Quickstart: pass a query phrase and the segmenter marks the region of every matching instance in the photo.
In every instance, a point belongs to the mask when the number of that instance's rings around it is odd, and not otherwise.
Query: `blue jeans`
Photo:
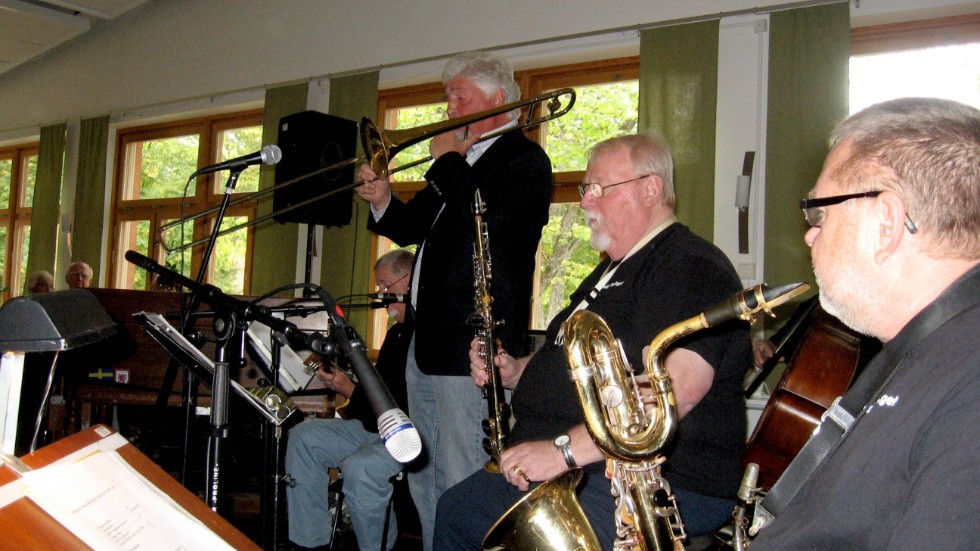
[[[366,431],[360,421],[337,419],[309,419],[290,429],[285,460],[286,471],[295,482],[295,486],[287,486],[288,519],[289,539],[300,546],[315,547],[330,544],[332,515],[328,507],[329,468],[339,467],[343,478],[343,492],[360,549],[374,551],[380,550],[385,515],[393,490],[389,479],[403,469],[402,465],[390,456],[377,434]],[[388,550],[393,547],[398,536],[395,516],[391,515],[389,522]]]
[[[733,520],[732,513],[737,502],[735,499],[721,498],[691,492],[671,485],[671,490],[677,500],[677,505],[681,519],[685,526],[686,533],[691,537],[713,533]]]
[[[425,458],[412,464],[408,474],[409,489],[419,514],[425,551],[432,551],[437,501],[444,492],[477,470],[481,470],[489,457],[483,450],[482,441],[485,436],[482,430],[482,422],[487,416],[487,404],[470,376],[431,376],[420,373],[415,358],[415,341],[413,337],[409,347],[406,372],[410,416],[422,439]]]
[[[526,494],[507,482],[501,475],[479,471],[445,493],[439,501],[436,530],[434,539],[436,547],[442,551],[479,549],[482,539],[493,525],[509,508]],[[615,499],[610,492],[610,483],[601,473],[587,472],[577,490],[576,495],[603,548],[609,551],[616,537],[614,509]],[[690,537],[711,533],[730,521],[735,500],[707,496],[672,487],[672,491],[676,496],[681,518]]]

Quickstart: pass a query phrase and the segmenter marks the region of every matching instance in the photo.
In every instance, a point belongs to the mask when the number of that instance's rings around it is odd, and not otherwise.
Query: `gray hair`
[[[27,278],[25,284],[25,288],[28,293],[37,293],[36,289],[41,282],[47,283],[48,286],[52,291],[54,287],[54,278],[50,272],[43,270],[39,270],[30,274]]]
[[[846,119],[831,134],[831,148],[848,141],[851,155],[832,176],[848,192],[881,189],[894,191],[903,198],[907,213],[922,233],[932,241],[932,254],[969,259],[980,259],[980,124],[980,110],[954,101],[932,98],[902,98],[873,105]]]
[[[473,82],[488,97],[493,94],[499,89],[503,89],[505,96],[504,104],[518,101],[521,96],[520,89],[514,78],[514,71],[509,62],[502,58],[487,52],[473,51],[461,53],[449,59],[443,68],[442,79],[444,85],[455,77],[460,76]],[[519,114],[520,110],[515,110],[508,113],[511,120],[515,119]]]
[[[667,206],[673,208],[676,200],[673,179],[673,165],[672,154],[669,146],[663,138],[650,132],[626,135],[610,138],[594,145],[589,152],[589,160],[615,151],[620,148],[625,148],[628,152],[636,175],[655,174],[661,178],[664,184],[662,201]]]
[[[379,257],[374,268],[376,271],[384,267],[390,267],[396,276],[402,276],[411,272],[414,261],[414,253],[407,249],[396,249]]]

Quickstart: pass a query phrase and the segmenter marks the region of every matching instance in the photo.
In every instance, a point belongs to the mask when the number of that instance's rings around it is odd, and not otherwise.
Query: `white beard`
[[[836,271],[834,279],[836,283],[832,282],[830,286],[826,285],[826,278],[821,277],[820,271],[814,270],[816,281],[819,287],[820,303],[824,310],[851,328],[860,333],[880,338],[871,327],[874,314],[871,304],[874,296],[872,287],[865,277],[865,273],[857,266],[857,262],[844,262]]]
[[[590,211],[586,209],[587,222],[591,230],[590,243],[593,248],[599,251],[605,252],[611,244],[611,238],[604,230],[605,220],[601,213]]]

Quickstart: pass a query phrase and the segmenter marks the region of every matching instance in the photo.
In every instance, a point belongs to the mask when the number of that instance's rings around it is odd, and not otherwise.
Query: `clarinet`
[[[498,368],[494,364],[498,343],[494,332],[504,321],[494,321],[492,313],[492,298],[490,287],[492,277],[489,250],[489,239],[487,227],[483,218],[486,208],[479,190],[476,190],[472,207],[475,225],[475,236],[473,260],[475,293],[475,311],[470,320],[479,343],[480,355],[486,362],[485,370],[489,376],[488,381],[481,391],[488,404],[488,418],[483,421],[483,429],[487,437],[483,442],[483,447],[490,456],[484,467],[487,472],[500,473],[499,460],[509,434],[509,422],[510,414]]]

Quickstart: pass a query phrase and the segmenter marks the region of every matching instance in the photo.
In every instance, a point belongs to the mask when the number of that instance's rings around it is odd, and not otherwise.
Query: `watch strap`
[[[577,466],[571,451],[570,446],[570,440],[563,445],[555,445],[561,453],[568,468],[576,468]]]

